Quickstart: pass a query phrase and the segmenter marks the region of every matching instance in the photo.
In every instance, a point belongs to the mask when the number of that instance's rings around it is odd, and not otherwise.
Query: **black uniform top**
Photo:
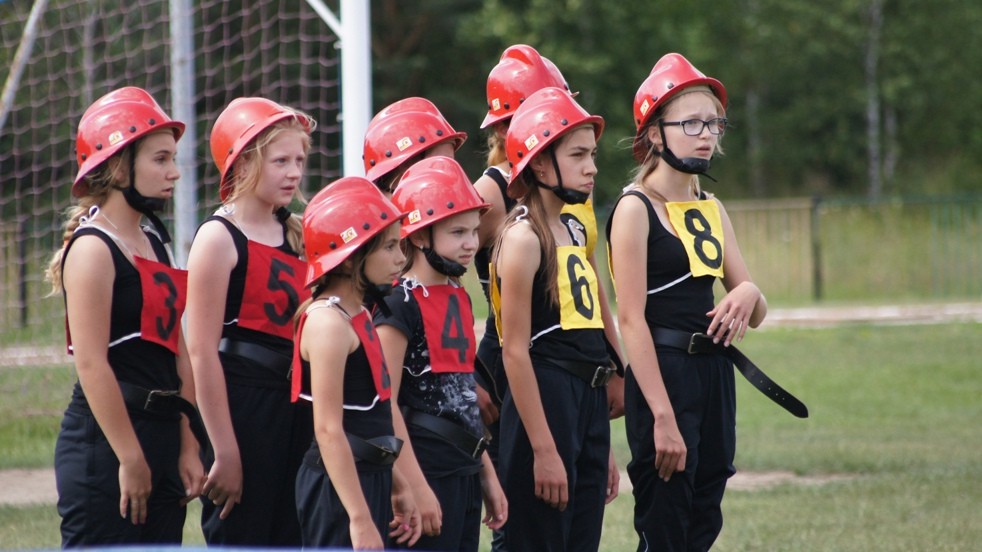
[[[139,386],[149,390],[178,390],[181,382],[176,369],[176,355],[165,346],[146,340],[141,333],[141,316],[144,306],[144,300],[140,274],[126,256],[114,239],[104,231],[95,227],[82,227],[76,231],[65,248],[62,265],[76,239],[86,235],[97,235],[109,248],[112,258],[115,275],[113,281],[108,360],[117,380]],[[157,261],[170,267],[169,256],[163,244],[155,233],[145,228],[144,232],[148,237]],[[71,404],[87,410],[88,406],[80,384],[76,383]],[[181,313],[175,313],[179,320]]]
[[[407,337],[408,343],[403,365],[403,373],[398,400],[402,408],[442,417],[459,425],[477,438],[483,436],[484,428],[477,405],[476,384],[471,363],[471,372],[437,372],[431,365],[423,320],[417,297],[412,291],[412,281],[403,278],[385,299],[391,315],[375,312],[375,325],[391,325]],[[431,477],[441,477],[452,474],[465,475],[479,472],[482,463],[460,449],[428,431],[409,425],[408,429],[415,453],[425,474]],[[474,326],[469,301],[460,308],[467,311],[459,315],[465,322]],[[442,315],[437,322],[442,327],[445,319]],[[469,346],[472,352],[475,345],[472,341]]]
[[[695,277],[691,275],[689,260],[682,242],[663,226],[648,198],[641,191],[631,191],[621,196],[630,195],[637,196],[643,201],[648,213],[647,264],[647,287],[648,291],[645,314],[649,327],[661,327],[693,332],[704,332],[708,326],[709,319],[705,314],[714,308],[713,284],[716,278],[709,276]],[[606,233],[609,244],[612,223],[619,200],[612,211],[607,224]],[[702,199],[707,199],[704,193]]]
[[[491,253],[493,246],[493,240],[475,253],[475,269],[485,297],[489,302],[489,285]],[[490,167],[483,173],[495,181],[503,198],[506,214],[516,205],[517,201],[509,197],[506,192],[508,183],[505,176],[497,167]],[[489,307],[485,328],[485,334],[497,341],[498,336],[496,327],[494,323],[494,312]]]
[[[230,274],[225,304],[224,323],[222,337],[260,345],[277,352],[287,360],[293,357],[293,340],[242,326],[239,322],[240,313],[246,303],[261,304],[269,299],[270,295],[282,295],[281,291],[269,291],[263,286],[264,293],[244,296],[248,277],[267,280],[271,277],[266,274],[252,275],[248,274],[250,241],[244,233],[233,223],[224,217],[215,215],[207,218],[205,222],[217,220],[225,226],[232,238],[237,253],[237,261]],[[227,377],[231,377],[238,381],[252,381],[284,387],[288,386],[287,373],[239,356],[220,353],[221,361]],[[294,293],[290,296],[282,314],[292,329],[292,318],[299,304],[298,286],[294,284],[291,288]],[[299,260],[299,254],[293,250],[286,237],[287,229],[284,222],[283,227],[283,244],[272,249]],[[301,274],[297,278],[301,278],[305,275]]]

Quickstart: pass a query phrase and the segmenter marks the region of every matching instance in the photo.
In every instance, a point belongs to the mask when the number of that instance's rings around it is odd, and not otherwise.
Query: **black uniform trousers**
[[[318,446],[314,443],[308,451],[296,476],[295,486],[296,508],[302,533],[302,547],[307,548],[351,548],[350,519],[323,464]],[[358,479],[372,518],[384,543],[388,541],[389,523],[393,516],[391,500],[392,484],[392,466],[366,466],[358,462]]]
[[[300,546],[301,540],[294,493],[296,474],[313,437],[313,418],[311,405],[308,401],[290,402],[289,389],[285,384],[279,388],[245,385],[230,381],[226,384],[233,427],[242,461],[243,489],[241,500],[224,521],[219,518],[222,508],[203,496],[201,523],[206,542],[210,545],[269,546],[289,547]]]
[[[497,403],[496,390],[492,387],[496,384],[499,388],[508,386],[502,359],[502,351],[496,335],[490,335],[485,334],[478,346],[477,356],[483,364],[492,374],[496,383],[485,382],[482,378],[477,378],[478,383],[488,392],[494,402]],[[491,440],[486,450],[497,472],[500,473],[499,457],[500,439],[500,418],[486,427]],[[505,552],[504,541],[505,526],[500,530],[492,531],[491,552]]]
[[[735,452],[735,394],[734,371],[731,361],[720,355],[690,355],[684,351],[661,347],[657,353],[661,374],[673,408],[678,426],[687,448],[685,472],[676,472],[667,483],[659,478],[655,467],[654,420],[632,371],[628,371],[625,383],[625,424],[632,455],[628,468],[635,499],[635,528],[639,536],[638,551],[708,551],[723,527],[721,504],[727,480],[736,472],[733,463]]]
[[[71,406],[65,413],[56,445],[54,462],[58,500],[57,508],[61,518],[62,547],[69,548],[84,546],[152,544],[181,544],[186,513],[186,508],[179,503],[185,496],[185,489],[179,473],[180,433],[180,420],[163,420],[131,415],[131,421],[152,474],[152,490],[149,498],[147,521],[141,525],[134,525],[129,517],[120,517],[119,461],[93,415],[87,409]]]
[[[540,395],[548,425],[567,474],[569,489],[569,502],[564,512],[554,508],[535,496],[534,456],[528,436],[521,421],[509,389],[502,406],[499,461],[502,467],[500,477],[509,505],[509,517],[505,534],[505,547],[512,551],[595,551],[599,549],[605,504],[610,441],[610,430],[606,391],[605,387],[596,387],[562,369],[549,366],[536,366],[535,371]]]

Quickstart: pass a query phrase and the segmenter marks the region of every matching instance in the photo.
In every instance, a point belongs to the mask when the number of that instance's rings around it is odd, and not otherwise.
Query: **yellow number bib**
[[[665,204],[671,223],[683,245],[688,256],[693,277],[707,276],[723,277],[723,262],[724,242],[723,229],[718,206],[715,199],[683,202],[669,202]]]
[[[593,206],[592,199],[588,199],[586,203],[582,204],[568,204],[563,207],[562,213],[573,216],[583,227],[587,242],[586,247],[588,256],[592,255],[597,241],[597,223],[595,213]]]
[[[558,291],[560,306],[560,324],[563,330],[574,329],[603,328],[603,324],[599,302],[597,277],[585,254],[585,248],[577,246],[560,246],[556,249],[558,268]]]

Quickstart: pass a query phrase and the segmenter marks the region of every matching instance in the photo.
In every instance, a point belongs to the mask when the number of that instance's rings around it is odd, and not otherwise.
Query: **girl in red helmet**
[[[493,251],[491,294],[509,388],[502,402],[499,457],[500,473],[510,508],[510,520],[505,532],[506,550],[595,550],[599,548],[604,506],[609,494],[609,427],[606,385],[614,370],[605,342],[597,278],[588,258],[588,235],[582,225],[567,224],[562,211],[567,204],[583,204],[591,195],[597,170],[594,159],[604,120],[585,112],[565,89],[545,88],[530,95],[515,113],[507,133],[506,150],[512,168],[507,193],[520,202],[509,214]]]
[[[534,92],[544,87],[555,87],[570,91],[565,79],[553,62],[528,45],[519,44],[508,47],[488,76],[487,89],[488,112],[481,127],[488,129],[488,168],[473,185],[492,207],[481,218],[480,237],[481,247],[475,257],[475,267],[485,295],[489,299],[489,269],[491,249],[507,215],[517,202],[506,193],[511,172],[506,153],[505,140],[511,119],[518,107]],[[489,453],[496,466],[498,461],[499,426],[498,414],[507,386],[493,310],[489,309],[484,335],[478,348],[479,403],[482,407],[482,415],[491,435]],[[593,249],[596,243],[597,226],[592,200],[580,204],[567,204],[562,207],[566,223],[582,226],[587,236],[587,251],[591,266],[597,270]],[[612,346],[612,358],[619,358],[619,341],[604,287],[599,285],[598,291],[605,331]],[[623,377],[617,376],[608,383],[608,399],[612,418],[623,414]],[[616,496],[619,474],[612,456],[610,464],[610,478],[611,500]],[[503,534],[499,531],[494,534],[493,550],[502,550]]]
[[[633,151],[639,164],[632,181],[615,206],[608,223],[607,234],[619,308],[618,317],[631,367],[625,382],[626,423],[632,458],[628,468],[635,494],[635,527],[640,538],[638,550],[709,550],[722,526],[721,502],[727,479],[734,473],[735,431],[735,395],[732,363],[723,354],[690,354],[688,349],[692,334],[705,332],[724,347],[742,339],[748,327],[757,327],[767,312],[766,299],[751,279],[723,204],[700,188],[699,176],[707,170],[725,129],[726,91],[718,80],[704,76],[680,54],[668,54],[658,61],[636,95],[634,108],[637,131]],[[713,284],[719,277],[727,294],[714,306]]]
[[[297,546],[301,543],[293,493],[295,475],[313,433],[309,404],[290,404],[288,376],[293,352],[292,318],[307,294],[304,287],[300,219],[285,208],[301,193],[299,189],[315,123],[309,116],[264,98],[239,98],[230,103],[216,120],[210,139],[212,154],[219,171],[221,207],[200,226],[190,251],[188,305],[189,350],[198,383],[198,402],[214,448],[202,499],[202,529],[209,545]]]
[[[466,133],[455,131],[434,104],[425,98],[409,97],[398,101],[386,107],[373,117],[367,128],[364,144],[363,159],[367,178],[387,194],[391,194],[404,171],[423,158],[438,156],[454,157],[454,153],[463,144],[467,137]]]
[[[393,393],[403,414],[395,418],[398,434],[407,436],[407,450],[399,462],[407,465],[406,473],[426,476],[411,480],[417,496],[435,492],[442,518],[422,520],[424,535],[416,546],[425,550],[476,551],[479,544],[482,496],[486,507],[485,523],[493,530],[501,529],[507,518],[507,504],[486,447],[485,429],[478,409],[474,373],[475,350],[474,321],[469,296],[459,281],[477,250],[480,215],[489,207],[476,192],[461,167],[451,158],[437,157],[421,160],[404,173],[391,200],[409,219],[401,229],[409,261],[394,291],[385,300],[387,308],[376,311],[375,320],[390,371]]]
[[[367,299],[374,301],[399,275],[406,259],[398,243],[401,214],[369,180],[349,176],[332,183],[318,193],[304,211],[303,224],[306,256],[309,262],[304,285],[312,290],[312,298],[299,308],[292,373],[292,400],[304,399],[312,401],[316,435],[296,476],[296,497],[304,548],[343,547],[358,549],[382,549],[386,532],[399,543],[414,544],[421,529],[411,489],[393,466],[403,444],[393,432],[389,373],[369,311],[362,305]]]
[[[53,257],[47,273],[55,291],[64,294],[69,353],[74,356],[78,379],[62,422],[55,450],[55,470],[63,547],[115,545],[181,544],[187,503],[200,493],[205,478],[194,433],[205,439],[193,404],[194,384],[183,341],[181,321],[186,294],[186,272],[175,268],[155,213],[172,195],[180,173],[175,163],[176,144],[186,126],[169,118],[145,90],[128,86],[105,95],[86,110],[78,127],[77,151],[79,171],[71,190],[78,203],[67,220],[63,246]],[[159,230],[140,226],[141,216],[147,216]]]

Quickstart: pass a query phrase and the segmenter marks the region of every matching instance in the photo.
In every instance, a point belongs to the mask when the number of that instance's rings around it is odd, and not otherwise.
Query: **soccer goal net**
[[[31,23],[32,2],[0,0],[0,82],[7,85],[6,101],[0,104],[0,285],[0,365],[64,352],[64,311],[61,297],[50,297],[43,273],[51,254],[60,245],[64,212],[71,202],[70,185],[78,168],[73,151],[79,117],[92,101],[115,88],[132,84],[146,89],[172,114],[169,0],[49,0]],[[256,0],[245,2],[210,0],[192,2],[194,54],[194,121],[183,121],[196,129],[196,220],[218,205],[217,174],[207,142],[215,118],[232,99],[242,96],[262,96],[305,111],[318,120],[303,186],[307,196],[341,173],[339,121],[339,54],[336,36],[307,3],[295,0]],[[33,39],[28,56],[23,45]],[[163,216],[170,223],[173,212]]]

